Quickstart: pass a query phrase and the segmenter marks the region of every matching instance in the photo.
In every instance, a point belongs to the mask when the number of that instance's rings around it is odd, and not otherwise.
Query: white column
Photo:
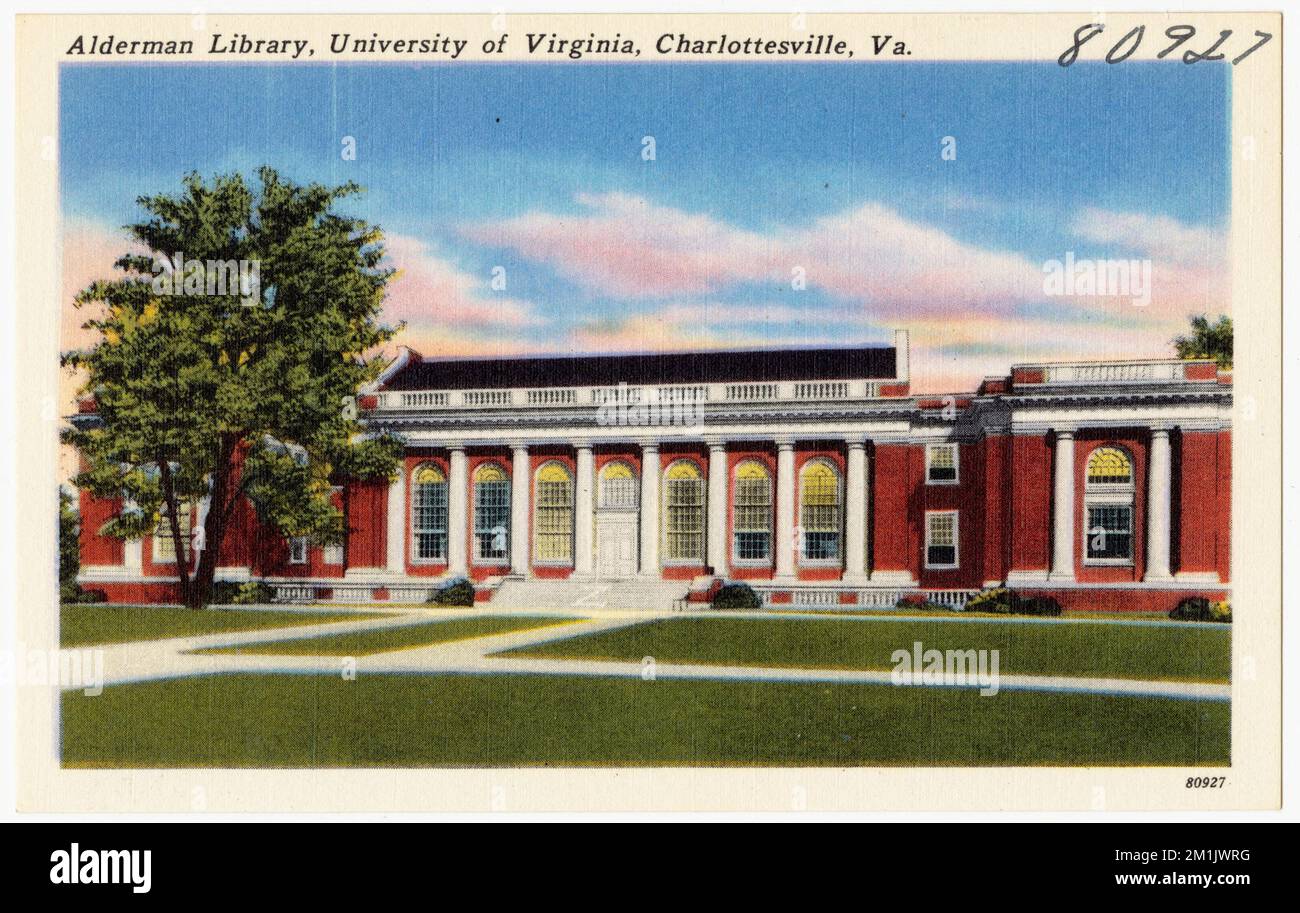
[[[406,493],[406,477],[405,466],[399,462],[396,476],[389,484],[386,513],[386,569],[389,574],[398,575],[405,575],[405,534],[407,526]]]
[[[1171,469],[1172,465],[1170,436],[1168,428],[1153,428],[1151,432],[1151,442],[1148,496],[1148,528],[1146,580],[1162,580],[1171,578],[1170,559],[1171,521]]]
[[[592,445],[588,442],[575,444],[577,457],[577,474],[575,494],[575,532],[574,536],[575,552],[574,573],[579,576],[589,576],[593,574],[593,546],[594,520],[593,513],[594,471]]]
[[[728,573],[727,546],[727,463],[725,443],[713,440],[709,446],[707,525],[707,556],[714,575],[724,576]]]
[[[776,580],[793,580],[795,575],[795,521],[794,517],[795,505],[794,448],[792,441],[779,441],[777,459],[776,512]]]
[[[527,576],[530,564],[529,519],[531,482],[528,446],[516,443],[512,448],[511,515],[511,572],[516,575]]]
[[[859,440],[849,440],[847,444],[847,453],[845,530],[845,581],[866,580],[866,508],[867,494],[865,444]]]
[[[468,525],[467,488],[467,462],[464,447],[454,446],[450,448],[448,492],[448,573],[453,576],[465,576],[468,572],[467,549]]]
[[[1072,580],[1074,575],[1075,524],[1074,471],[1074,436],[1072,430],[1057,430],[1055,436],[1053,518],[1053,546],[1050,579],[1059,580]]]
[[[640,513],[640,557],[639,572],[641,576],[658,578],[660,574],[659,549],[659,512],[660,506],[659,483],[660,473],[658,443],[646,443],[641,446]]]

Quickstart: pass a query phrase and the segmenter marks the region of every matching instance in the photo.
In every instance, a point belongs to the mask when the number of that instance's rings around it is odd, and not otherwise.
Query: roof
[[[443,358],[422,360],[414,358],[382,384],[386,390],[537,388],[636,385],[866,379],[893,379],[896,375],[896,349],[888,344],[836,347],[752,349],[661,353],[552,355],[493,358]]]

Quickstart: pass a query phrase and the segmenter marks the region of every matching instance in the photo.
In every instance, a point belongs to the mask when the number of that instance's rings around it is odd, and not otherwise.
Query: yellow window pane
[[[608,463],[602,470],[601,475],[603,479],[610,480],[622,479],[627,480],[635,479],[635,475],[631,467],[627,464],[620,461]]]
[[[675,480],[698,479],[703,476],[699,468],[693,461],[684,460],[673,463],[667,470],[666,477],[670,480]]]
[[[1126,484],[1132,481],[1132,468],[1130,459],[1124,451],[1113,447],[1102,447],[1093,452],[1088,462],[1087,479],[1088,483],[1113,484]]]
[[[478,469],[475,475],[475,481],[480,483],[503,482],[507,480],[507,476],[503,470],[499,465],[490,463],[482,466]]]
[[[441,470],[436,466],[432,465],[426,465],[418,468],[415,474],[415,484],[437,484],[445,481],[445,477]]]
[[[571,478],[567,469],[563,464],[555,462],[551,462],[543,465],[538,471],[537,477],[539,482],[567,483]]]

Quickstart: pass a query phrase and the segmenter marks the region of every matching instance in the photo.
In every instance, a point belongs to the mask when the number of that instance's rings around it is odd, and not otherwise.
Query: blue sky
[[[175,188],[184,172],[249,171],[266,162],[297,181],[358,181],[368,192],[348,207],[384,227],[403,278],[393,287],[392,317],[409,322],[405,341],[426,353],[689,348],[881,339],[894,327],[911,328],[919,383],[960,388],[1019,360],[1168,354],[1167,340],[1189,313],[1226,311],[1225,249],[1229,210],[1228,67],[1172,63],[908,64],[215,65],[209,66],[65,65],[61,72],[61,187],[65,221],[88,246],[65,245],[65,271],[81,279],[103,234],[137,217],[135,196]],[[1155,264],[1155,295],[1141,307],[1110,297],[1046,297],[1039,288],[1042,264],[1068,252],[1079,258],[1148,258]],[[344,135],[358,142],[355,161],[340,157]],[[941,158],[943,137],[956,138],[956,160]],[[654,136],[655,160],[642,160],[642,137]],[[505,289],[490,286],[493,268],[504,268]]]

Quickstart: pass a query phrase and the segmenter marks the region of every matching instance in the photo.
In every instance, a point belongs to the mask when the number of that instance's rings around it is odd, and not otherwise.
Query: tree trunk
[[[191,585],[187,605],[196,609],[205,607],[211,600],[215,571],[218,567],[231,506],[228,501],[234,451],[237,438],[225,434],[220,443],[207,512],[204,521],[203,549],[200,553]],[[233,497],[240,496],[237,490]]]
[[[156,462],[159,470],[163,491],[164,500],[167,506],[169,526],[173,544],[174,558],[180,585],[180,592],[182,603],[189,608],[202,608],[202,603],[195,603],[193,590],[189,573],[189,551],[186,547],[187,543],[181,534],[179,520],[179,505],[172,479],[170,463],[164,458],[159,457]]]

